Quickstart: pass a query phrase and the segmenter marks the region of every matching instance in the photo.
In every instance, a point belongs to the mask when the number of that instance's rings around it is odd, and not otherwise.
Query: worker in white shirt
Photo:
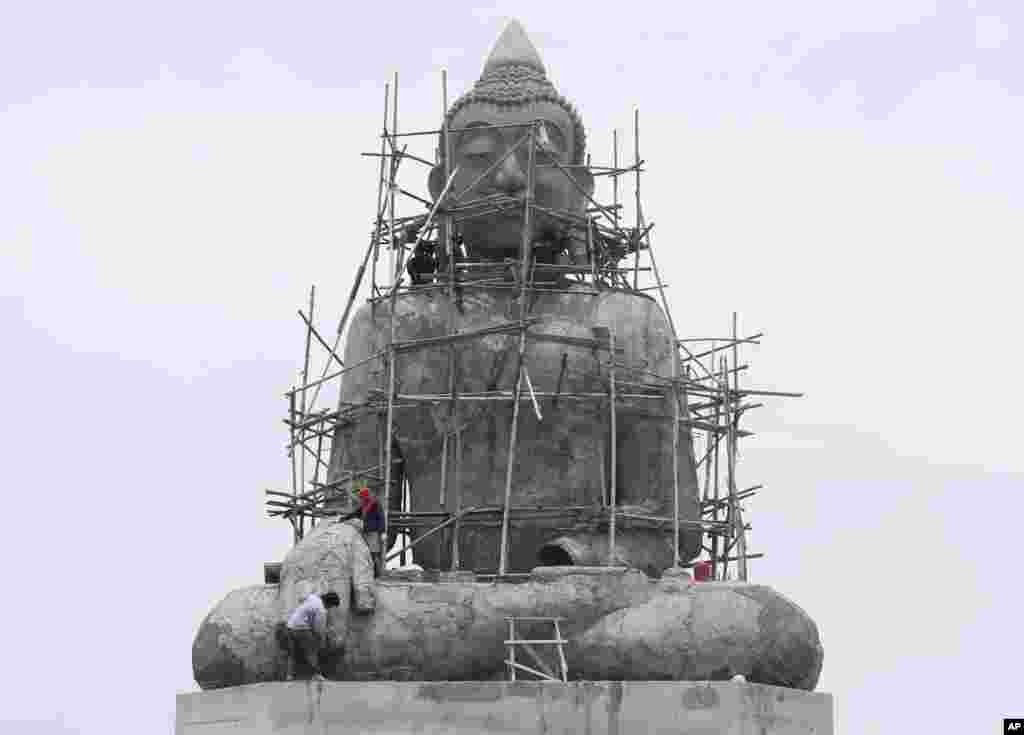
[[[310,593],[291,614],[286,623],[288,642],[288,648],[293,666],[301,670],[300,678],[305,678],[305,669],[311,669],[313,680],[323,680],[324,676],[320,668],[320,653],[326,641],[327,609],[340,606],[340,597],[336,592],[330,591],[322,594]]]

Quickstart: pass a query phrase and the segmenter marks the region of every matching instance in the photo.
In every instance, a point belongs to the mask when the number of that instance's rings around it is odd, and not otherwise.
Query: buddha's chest
[[[398,351],[396,381],[398,393],[425,395],[447,393],[452,386],[461,393],[480,394],[513,389],[522,353],[524,388],[542,392],[600,391],[608,382],[611,350],[614,345],[619,368],[637,375],[656,371],[667,348],[666,336],[653,324],[648,310],[609,304],[590,294],[564,294],[539,298],[529,305],[524,322],[520,321],[518,302],[508,293],[468,295],[451,307],[446,296],[419,297],[399,303],[395,317],[395,344]]]

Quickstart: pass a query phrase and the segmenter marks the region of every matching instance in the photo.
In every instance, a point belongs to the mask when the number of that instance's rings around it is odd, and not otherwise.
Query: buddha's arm
[[[373,358],[380,353],[380,332],[375,326],[371,305],[364,305],[355,313],[347,335],[343,362],[350,370],[343,376],[339,401],[339,419],[335,432],[331,455],[329,482],[340,482],[343,488],[351,481],[372,481],[378,477],[383,478],[383,467],[377,467],[381,464],[382,428],[378,406],[370,402],[371,392],[380,387],[383,361]],[[383,490],[382,485],[378,484],[376,490]]]

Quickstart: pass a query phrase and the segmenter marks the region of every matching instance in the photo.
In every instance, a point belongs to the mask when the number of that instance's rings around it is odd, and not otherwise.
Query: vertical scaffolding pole
[[[592,282],[595,289],[599,288],[597,257],[596,247],[593,236],[593,221],[589,216],[587,219],[587,242],[588,254],[590,259]]]
[[[394,210],[396,185],[395,180],[395,166],[393,166],[389,189],[389,200],[390,222],[389,229],[391,258],[389,263],[391,274],[396,274],[395,263],[397,256],[398,239],[394,229]],[[391,148],[393,153],[397,152],[398,138],[397,114],[398,86],[398,75],[395,71],[393,81],[393,87],[392,124],[391,131],[393,144]],[[393,158],[393,164],[397,163]]]
[[[296,423],[296,404],[294,388],[288,395],[289,399],[290,439],[289,452],[291,463],[291,475],[292,497],[293,506],[297,504],[299,491],[298,489],[297,470],[297,466],[295,457],[296,437],[295,427]],[[293,539],[296,544],[301,540],[303,535],[302,522],[302,515],[297,518],[293,515],[291,519],[293,527]]]
[[[635,243],[633,285],[635,291],[638,287],[638,278],[640,254],[640,240],[639,235],[641,226],[640,223],[640,168],[639,145],[639,109],[634,109],[634,151],[635,155],[634,159],[635,171],[635,203],[636,207],[635,218]],[[676,353],[677,348],[674,343],[673,348],[673,353]]]
[[[616,128],[613,132],[613,171],[612,175],[613,187],[613,216],[616,230],[619,230],[619,191],[618,152],[619,148],[618,141],[618,131]]]
[[[454,572],[461,567],[459,547],[461,532],[461,523],[458,515],[461,509],[460,466],[461,462],[461,433],[458,427],[458,414],[456,372],[457,365],[455,344],[453,340],[449,344],[449,419],[443,439],[442,494],[447,495],[449,448],[449,436],[455,442],[454,457],[453,509],[456,519],[451,532],[451,568]],[[455,333],[455,252],[450,215],[443,214],[438,227],[447,256],[448,284],[448,335]],[[448,99],[446,70],[442,70],[442,149],[445,182],[449,180],[451,165],[451,150],[447,119]]]
[[[678,460],[679,446],[680,415],[679,406],[680,397],[679,386],[679,364],[677,344],[674,337],[671,349],[672,367],[673,415],[672,450],[673,496],[673,569],[678,569],[680,562],[679,546],[680,542],[679,495],[679,464]]]
[[[309,321],[306,332],[303,369],[302,374],[302,388],[300,404],[300,421],[305,424],[307,417],[307,391],[311,344],[314,314],[315,296],[315,286],[311,286],[309,301]],[[305,450],[301,454],[302,460],[300,466],[300,490],[305,493],[306,479],[306,467]],[[299,433],[299,440],[304,446],[306,429],[301,429]]]
[[[720,449],[721,445],[719,429],[721,416],[724,408],[724,395],[721,391],[721,382],[716,379],[715,383],[719,386],[718,404],[716,410],[713,475],[714,520],[719,522],[720,504]],[[719,566],[720,562],[719,555],[720,546],[725,547],[720,541],[719,534],[715,533],[712,538],[712,554],[713,578],[720,581],[725,581],[727,577],[727,569],[725,565]],[[713,370],[714,366],[714,355],[709,360]],[[712,341],[711,345],[712,351],[717,345]]]
[[[392,173],[389,189],[389,226],[391,258],[390,264],[392,277],[389,314],[390,334],[388,348],[388,381],[386,398],[385,437],[384,507],[383,512],[384,519],[383,540],[384,552],[387,553],[387,542],[390,537],[390,498],[391,490],[393,427],[393,409],[396,375],[396,355],[394,346],[396,339],[395,311],[397,307],[397,299],[399,284],[399,273],[397,264],[400,260],[397,249],[399,243],[395,231],[395,196],[394,167]],[[394,77],[392,120],[392,135],[397,135],[398,76],[396,71]],[[391,146],[394,151],[396,146]]]
[[[526,340],[527,290],[532,250],[532,231],[531,214],[533,202],[536,123],[528,128],[528,142],[527,188],[524,198],[524,210],[520,254],[520,288],[519,295],[520,335],[514,393],[513,417],[511,423],[502,518],[498,575],[501,576],[507,573],[508,557],[509,519],[511,499],[511,488],[517,443],[518,421]]]
[[[615,356],[615,333],[614,328],[609,332],[610,354],[609,372],[610,414],[610,430],[611,434],[610,449],[610,458],[611,462],[610,473],[609,557],[608,566],[614,566],[617,559],[616,548],[617,492],[617,424],[615,371],[616,373]]]
[[[722,397],[725,441],[725,486],[724,490],[727,502],[725,517],[730,529],[723,543],[722,561],[723,569],[723,580],[728,578],[730,562],[729,555],[735,543],[735,509],[732,476],[732,433],[731,392],[729,388],[728,360],[724,356],[719,359],[719,384]]]
[[[744,582],[748,581],[748,564],[746,544],[745,527],[742,517],[742,513],[737,496],[736,469],[738,446],[738,422],[739,418],[732,401],[739,401],[738,384],[739,377],[738,364],[738,313],[733,312],[732,324],[733,336],[732,350],[733,356],[733,381],[734,389],[729,403],[730,409],[730,426],[729,489],[732,500],[736,532],[737,560],[737,567],[739,579]]]
[[[381,155],[379,169],[377,199],[375,233],[373,249],[373,257],[371,269],[371,285],[370,296],[375,297],[378,292],[376,272],[379,255],[379,245],[382,207],[384,172],[387,148],[388,117],[389,107],[389,97],[390,91],[389,84],[385,83],[385,90],[383,130],[384,134],[381,139]],[[394,165],[393,157],[390,164]]]

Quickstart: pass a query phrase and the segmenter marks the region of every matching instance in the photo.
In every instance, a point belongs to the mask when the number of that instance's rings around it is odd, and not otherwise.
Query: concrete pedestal
[[[487,733],[630,735],[636,733],[684,735],[833,735],[833,700],[831,694],[746,683],[722,682],[402,682],[274,682],[177,695],[176,735],[354,735],[368,733],[395,735],[476,735]]]

